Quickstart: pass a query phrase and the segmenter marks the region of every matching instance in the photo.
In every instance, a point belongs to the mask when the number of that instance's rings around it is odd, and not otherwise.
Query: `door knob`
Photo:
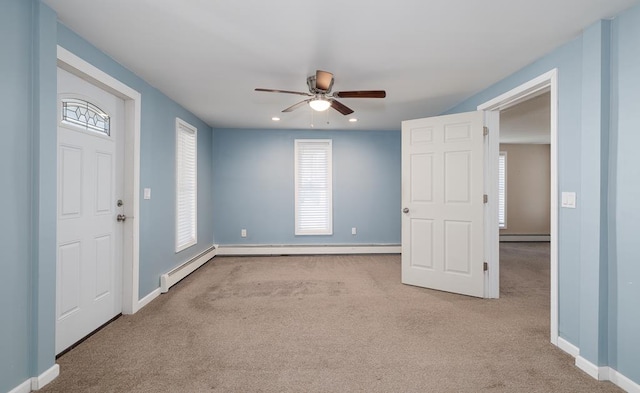
[[[409,208],[405,207],[403,210],[403,213],[409,213]]]
[[[122,222],[126,221],[126,215],[122,214],[118,214],[117,216],[117,220],[118,222]]]

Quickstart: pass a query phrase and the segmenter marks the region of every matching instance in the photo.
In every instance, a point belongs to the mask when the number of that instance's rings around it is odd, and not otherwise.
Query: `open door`
[[[452,115],[404,121],[402,128],[402,283],[478,297],[484,297],[484,144],[484,113],[479,111]]]

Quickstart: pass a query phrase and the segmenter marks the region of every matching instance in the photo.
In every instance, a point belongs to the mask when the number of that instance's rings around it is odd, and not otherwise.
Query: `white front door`
[[[483,162],[484,144],[482,111],[405,121],[402,125],[402,283],[478,297],[484,297],[484,239]]]
[[[57,137],[58,143],[57,194],[57,277],[56,300],[56,354],[63,351],[121,312],[122,280],[122,248],[123,236],[122,223],[116,219],[125,209],[117,201],[123,199],[123,155],[124,105],[123,100],[72,74],[58,68],[58,120]]]

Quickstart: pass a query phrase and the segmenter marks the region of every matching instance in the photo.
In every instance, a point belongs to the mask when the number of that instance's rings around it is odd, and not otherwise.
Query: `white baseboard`
[[[580,351],[578,347],[572,344],[566,340],[558,336],[558,347],[575,358],[575,365],[594,379],[601,381],[609,381],[618,386],[627,392],[640,393],[640,384],[637,383],[628,378],[614,369],[608,366],[600,367],[592,363],[579,355]]]
[[[621,374],[617,371],[610,368],[609,371],[609,380],[613,383],[621,388],[627,392],[632,393],[640,393],[640,384],[633,381]]]
[[[51,382],[58,377],[60,369],[58,364],[54,364],[53,366],[44,372],[40,375],[36,377],[31,377],[31,386],[30,386],[32,390],[38,390],[42,388],[46,385]]]
[[[51,382],[58,377],[59,373],[59,364],[55,364],[44,372],[38,376],[30,378],[8,392],[9,393],[28,393],[34,390],[38,390],[42,388],[46,385]]]
[[[598,380],[602,380],[602,374],[604,370],[600,370],[603,368],[597,366],[581,356],[577,356],[575,359],[575,365],[580,369],[586,373],[593,378]]]
[[[558,337],[558,342],[557,346],[562,350],[570,355],[575,358],[579,356],[579,348],[566,340],[560,337]]]
[[[551,238],[550,235],[499,235],[499,242],[550,242]]]
[[[31,379],[28,379],[8,392],[9,393],[27,393],[31,392]]]
[[[161,290],[160,288],[156,288],[156,289],[138,301],[135,312],[139,311],[142,308],[147,305],[161,294]]]
[[[237,255],[250,256],[265,255],[269,256],[280,255],[297,255],[350,254],[397,254],[401,253],[401,246],[395,244],[391,245],[226,245],[220,245],[217,250],[217,255],[222,256]]]
[[[618,386],[627,392],[640,393],[640,384],[637,383],[628,378],[613,368],[606,366],[599,367],[589,361],[581,356],[577,356],[575,362],[576,366],[593,378],[599,381],[609,381]]]

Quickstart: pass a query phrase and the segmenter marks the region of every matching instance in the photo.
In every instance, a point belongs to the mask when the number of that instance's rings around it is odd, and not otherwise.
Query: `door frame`
[[[140,188],[140,131],[141,109],[141,94],[133,89],[62,47],[57,45],[57,66],[95,85],[124,100],[124,123],[125,127],[124,154],[124,192],[125,208],[124,212],[128,219],[123,224],[122,304],[122,314],[133,314],[144,306],[144,302],[138,300],[139,296],[139,220]]]
[[[486,121],[490,131],[488,137],[488,153],[485,165],[489,175],[488,192],[490,201],[497,201],[498,189],[499,122],[499,112],[548,91],[550,92],[550,196],[550,233],[551,237],[550,246],[550,342],[558,347],[558,292],[559,288],[558,275],[558,170],[558,78],[558,70],[555,68],[494,98],[481,104],[476,109],[487,112]],[[496,229],[487,231],[487,253],[489,265],[487,288],[489,297],[495,298],[499,297],[499,240],[497,203],[490,203],[487,225]]]

